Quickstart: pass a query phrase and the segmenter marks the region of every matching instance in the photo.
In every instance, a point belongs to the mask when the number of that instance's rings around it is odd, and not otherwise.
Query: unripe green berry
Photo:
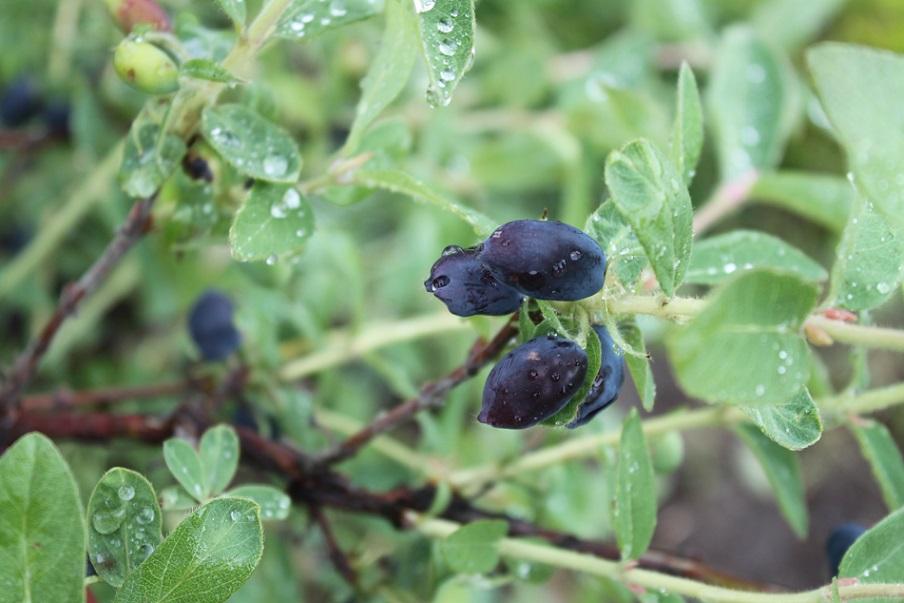
[[[684,457],[684,445],[682,437],[680,433],[676,431],[670,431],[656,438],[651,441],[651,458],[655,473],[661,474],[668,474],[673,472],[682,464]]]
[[[116,48],[113,61],[114,67],[119,76],[133,87],[143,92],[151,94],[166,94],[178,90],[178,67],[174,60],[164,51],[151,43],[126,37]]]

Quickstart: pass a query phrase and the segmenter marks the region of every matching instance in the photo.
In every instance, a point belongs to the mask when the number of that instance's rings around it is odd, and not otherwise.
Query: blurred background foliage
[[[316,409],[363,421],[416,391],[418,385],[460,363],[476,332],[488,333],[497,320],[450,321],[420,284],[444,245],[476,243],[473,233],[454,217],[394,194],[344,187],[313,198],[317,229],[300,258],[271,265],[236,263],[228,254],[223,202],[240,183],[221,179],[203,186],[179,173],[166,184],[157,211],[161,228],[135,251],[63,330],[41,371],[35,390],[72,389],[178,380],[196,360],[184,326],[193,298],[210,286],[230,292],[237,304],[244,359],[261,369],[251,392],[259,420],[306,450],[317,450],[338,437],[313,417]],[[803,46],[824,38],[904,51],[904,4],[898,0],[519,0],[480,0],[477,7],[477,60],[448,107],[431,109],[424,100],[426,76],[421,65],[401,98],[365,138],[361,148],[381,148],[378,160],[397,165],[499,221],[543,214],[581,226],[603,197],[602,171],[606,153],[638,135],[665,144],[671,124],[677,68],[687,58],[705,91],[725,33],[741,26],[786,55],[797,100],[781,107],[789,126],[787,145],[774,163],[786,168],[842,174],[844,157],[829,137],[801,66]],[[0,83],[30,77],[49,97],[71,103],[70,136],[29,153],[0,153],[0,360],[7,363],[50,314],[62,284],[79,275],[100,252],[129,207],[104,160],[146,100],[115,77],[110,53],[121,37],[99,0],[5,0],[0,17]],[[799,542],[783,522],[755,464],[728,433],[707,430],[686,441],[686,459],[678,470],[663,451],[660,520],[653,546],[705,560],[728,572],[793,588],[822,584],[827,577],[821,547],[828,530],[844,519],[871,523],[884,515],[881,498],[848,433],[832,432],[802,456],[812,523],[809,538]],[[265,54],[253,82],[228,94],[290,129],[304,156],[303,179],[323,173],[348,133],[363,76],[379,44],[382,25],[379,16],[297,43],[281,41]],[[375,592],[390,601],[631,601],[629,592],[604,581],[518,565],[493,578],[452,578],[427,541],[371,519],[341,516],[337,534]],[[494,489],[481,502],[586,537],[608,538],[609,458],[554,467]],[[455,390],[443,408],[396,435],[446,468],[517,456],[525,448],[568,438],[564,430],[497,431],[475,423],[482,377]],[[262,566],[235,601],[344,600],[349,588],[330,570],[320,535],[297,510],[290,521],[270,530]],[[350,362],[308,375],[297,388],[275,378],[284,362],[333,346],[336,333],[377,332],[396,321],[427,315],[443,326],[426,338],[380,348]],[[719,230],[747,226],[786,238],[829,267],[839,230],[764,204],[753,204],[719,226]],[[160,487],[168,480],[159,450],[116,441],[103,448],[68,444],[64,451],[87,494],[104,469],[117,464],[141,469]],[[95,170],[107,171],[55,247],[44,251],[14,287],[2,284],[36,235],[57,217],[76,188]],[[381,489],[423,478],[369,449],[343,467],[359,483]],[[200,27],[229,32],[229,22],[211,2],[163,1],[180,31]],[[653,351],[659,413],[684,403],[658,345],[660,325],[651,320],[642,324]],[[710,131],[691,193],[701,205],[720,180],[719,162]],[[620,403],[585,430],[613,430],[637,398],[627,387]],[[834,385],[845,384],[850,370],[846,355],[830,352],[824,356]],[[874,374],[904,377],[893,356],[873,354]],[[718,119],[720,97],[708,98],[707,125]],[[168,410],[173,401],[141,402],[141,412]],[[894,324],[898,301],[883,310],[883,322]],[[901,416],[888,416],[897,435],[904,429]]]

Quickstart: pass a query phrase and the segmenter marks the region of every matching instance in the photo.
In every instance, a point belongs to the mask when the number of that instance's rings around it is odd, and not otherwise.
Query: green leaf
[[[653,409],[656,391],[656,387],[650,361],[647,355],[643,334],[633,317],[629,320],[619,323],[618,329],[623,339],[637,354],[625,353],[625,362],[645,411],[649,412]]]
[[[756,180],[749,194],[751,201],[772,205],[793,212],[836,232],[842,231],[850,213],[854,195],[850,184],[843,178],[831,175],[808,172],[781,170],[783,171],[761,173]]]
[[[121,587],[126,577],[154,552],[162,540],[162,517],[154,489],[145,477],[134,471],[118,467],[109,470],[98,482],[88,502],[87,515],[89,523],[88,538],[88,553],[92,564],[100,578],[115,588]]]
[[[630,291],[634,290],[644,268],[649,264],[643,247],[629,224],[619,211],[614,202],[607,200],[588,218],[584,230],[601,245],[607,256],[607,279],[611,279],[613,275],[624,290]]]
[[[294,0],[278,23],[275,34],[280,37],[290,39],[299,40],[311,38],[322,33],[377,14],[383,11],[383,0],[333,0],[329,2],[322,0]]]
[[[363,170],[356,172],[353,177],[354,183],[365,187],[381,189],[408,196],[415,201],[435,206],[467,222],[479,236],[487,236],[496,228],[497,224],[485,215],[435,190],[401,170]]]
[[[205,478],[205,490],[210,496],[215,496],[224,491],[232,480],[238,467],[239,453],[239,442],[237,434],[231,426],[225,425],[218,425],[206,430],[201,439],[199,446],[199,455]]]
[[[179,137],[171,134],[162,135],[158,124],[146,123],[136,120],[127,138],[119,174],[123,190],[132,198],[147,198],[154,194],[179,164],[186,150],[185,145]]]
[[[790,52],[797,50],[816,37],[845,4],[846,0],[809,0],[805,2],[798,0],[768,0],[755,6],[752,17],[752,22],[759,35],[767,42],[782,47]]]
[[[751,425],[740,425],[735,430],[760,463],[776,497],[780,510],[792,529],[799,538],[805,538],[808,528],[808,514],[804,497],[804,488],[797,455],[778,445],[768,438],[758,429]]]
[[[892,296],[904,276],[904,246],[898,235],[891,229],[885,217],[877,212],[872,203],[858,196],[836,252],[836,260],[833,267],[829,298],[831,304],[855,311],[866,310],[879,306]]]
[[[815,303],[818,291],[816,287],[794,275],[762,270],[746,272],[716,291],[700,314],[688,325],[676,329],[665,339],[678,379],[687,393],[710,402],[746,405],[777,404],[787,401],[803,387],[809,376],[808,347],[798,332]]]
[[[274,520],[283,520],[288,517],[291,506],[291,500],[285,492],[271,486],[256,484],[250,484],[235,488],[226,493],[226,496],[246,498],[251,499],[261,507],[261,517],[263,521]]]
[[[415,19],[412,13],[412,2],[399,0],[387,0],[385,12],[385,28],[380,48],[361,84],[362,95],[357,106],[355,118],[342,152],[347,155],[357,150],[363,135],[370,125],[402,92],[409,79],[416,60],[417,35]]]
[[[217,4],[238,29],[244,27],[246,19],[246,7],[245,0],[216,0]]]
[[[182,486],[169,486],[161,490],[159,495],[160,503],[163,509],[169,511],[182,511],[194,509],[199,504],[192,496],[188,494]]]
[[[241,81],[219,64],[208,59],[190,59],[180,65],[180,75],[191,78],[222,83],[235,83]]]
[[[164,460],[171,473],[187,492],[200,502],[204,501],[207,497],[205,485],[204,473],[199,456],[193,447],[187,442],[180,438],[170,438],[164,442],[163,447]]]
[[[656,523],[657,501],[655,489],[655,477],[650,456],[643,433],[641,420],[636,409],[632,409],[622,428],[616,471],[616,485],[612,520],[619,548],[623,559],[636,559],[645,552],[651,541]]]
[[[685,278],[685,282],[699,284],[717,284],[735,277],[736,273],[763,268],[770,268],[795,274],[806,280],[817,282],[826,279],[828,275],[824,268],[794,247],[773,236],[753,231],[738,230],[703,240],[695,245],[691,255],[690,263]]]
[[[428,102],[433,106],[444,106],[450,103],[454,89],[473,62],[475,26],[474,0],[447,0],[443,2],[432,0],[416,0],[415,5],[418,15],[417,19],[422,53],[426,61],[429,80],[427,95]]]
[[[230,250],[234,258],[242,262],[266,260],[271,264],[281,257],[289,257],[300,253],[314,231],[314,214],[307,199],[291,186],[256,182],[243,205],[236,213],[229,231]]]
[[[63,603],[82,603],[84,599],[84,580],[85,528],[83,511],[76,483],[67,464],[51,441],[41,434],[31,433],[20,438],[0,458],[0,578],[0,600],[11,603],[23,601]]]
[[[807,389],[803,388],[787,402],[779,404],[754,406],[741,408],[767,437],[784,448],[794,451],[803,449],[815,443],[820,439],[823,429],[818,407]]]
[[[686,187],[668,158],[651,143],[644,140],[637,140],[608,155],[605,170],[605,180],[615,205],[626,221],[630,223],[648,258],[662,290],[667,296],[671,296],[683,280],[692,245],[692,206]]]
[[[202,117],[201,131],[205,138],[224,160],[241,173],[260,180],[275,182],[294,183],[298,178],[302,162],[297,146],[291,136],[281,128],[244,106],[235,103],[205,108]]]
[[[776,167],[783,155],[784,147],[797,116],[799,101],[799,95],[787,60],[762,41],[748,28],[737,26],[727,29],[715,54],[716,60],[708,89],[708,102],[723,181],[737,180],[753,169],[760,170]]]
[[[807,52],[807,60],[822,104],[839,140],[847,153],[849,166],[855,178],[858,188],[895,227],[898,232],[904,229],[904,192],[901,175],[904,164],[904,139],[900,134],[904,129],[904,115],[901,111],[899,100],[904,94],[904,57],[888,52],[839,43],[823,43]]]
[[[448,564],[455,572],[470,574],[487,573],[494,569],[499,561],[499,554],[496,547],[497,543],[505,536],[508,530],[507,522],[500,520],[478,520],[461,527],[440,542],[440,548]]]
[[[670,141],[670,155],[685,184],[691,184],[702,149],[704,140],[703,117],[702,106],[696,80],[693,72],[685,61],[680,67],[678,82],[676,113]]]
[[[854,542],[845,554],[839,568],[839,578],[855,578],[864,583],[899,583],[904,572],[904,548],[901,544],[904,533],[904,509],[899,509],[886,517],[863,534]],[[890,601],[886,598],[872,598],[859,600],[868,603],[878,603]]]
[[[566,405],[557,413],[542,423],[549,425],[565,425],[569,423],[576,417],[578,409],[584,402],[600,369],[602,358],[601,342],[595,331],[592,328],[588,330],[585,350],[588,360],[584,381]]]
[[[160,603],[176,601],[191,601],[195,603],[220,603],[226,601],[250,577],[262,554],[263,548],[262,528],[257,504],[246,499],[218,498],[206,504],[182,521],[149,558],[136,570],[130,574],[115,598],[115,603]]]
[[[886,427],[881,423],[867,419],[859,419],[849,424],[850,429],[855,436],[864,457],[869,463],[875,478],[879,485],[886,504],[892,512],[904,506],[904,459],[896,443]]]

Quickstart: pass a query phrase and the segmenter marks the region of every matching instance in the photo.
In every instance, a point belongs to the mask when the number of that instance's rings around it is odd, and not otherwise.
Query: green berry
[[[178,67],[174,60],[163,50],[148,42],[137,39],[126,38],[116,48],[113,61],[115,70],[122,79],[138,90],[150,94],[165,94],[173,92],[178,89]]]
[[[651,458],[655,473],[661,474],[668,474],[673,472],[682,464],[684,457],[684,445],[682,437],[679,432],[673,431],[664,434],[656,438],[651,441]]]

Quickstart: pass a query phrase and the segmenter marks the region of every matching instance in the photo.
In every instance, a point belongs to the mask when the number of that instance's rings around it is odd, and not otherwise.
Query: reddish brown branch
[[[116,387],[78,391],[74,391],[62,389],[55,392],[24,397],[21,402],[21,408],[28,411],[35,411],[86,406],[142,400],[172,396],[185,393],[192,387],[188,381],[169,383],[136,386]]]
[[[337,571],[349,584],[354,590],[358,591],[358,577],[347,556],[339,544],[331,525],[322,508],[316,504],[308,505],[310,514],[320,529],[328,548],[328,555],[331,562]]]
[[[77,281],[66,286],[62,293],[56,309],[38,335],[16,359],[6,381],[0,389],[0,418],[6,417],[5,423],[9,423],[9,418],[17,410],[22,391],[32,378],[40,361],[63,324],[78,308],[82,300],[94,292],[106,279],[121,259],[148,230],[151,222],[151,211],[155,197],[135,201],[126,220],[102,254],[95,262]]]
[[[515,314],[495,336],[488,342],[480,340],[473,346],[465,363],[458,367],[441,379],[426,384],[416,396],[381,415],[371,423],[317,458],[317,464],[325,466],[335,464],[351,458],[364,446],[381,434],[390,430],[424,410],[439,405],[450,391],[476,374],[499,354],[517,333],[517,314]]]

